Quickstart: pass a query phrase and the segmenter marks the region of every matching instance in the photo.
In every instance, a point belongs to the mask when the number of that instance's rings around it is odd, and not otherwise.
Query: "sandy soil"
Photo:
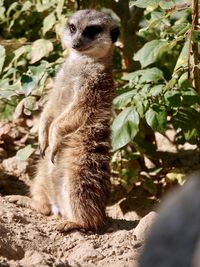
[[[145,237],[149,230],[151,224],[156,216],[156,212],[151,212],[141,220],[135,212],[128,212],[129,220],[123,218],[124,216],[119,214],[120,208],[119,203],[109,207],[108,212],[114,218],[108,217],[105,228],[101,233],[87,233],[76,231],[66,234],[59,233],[55,228],[59,219],[55,217],[46,217],[26,208],[19,207],[6,201],[4,197],[0,197],[0,234],[1,238],[0,243],[0,266],[56,266],[85,266],[89,267],[96,266],[133,266],[137,266],[137,259],[141,249]],[[117,218],[120,215],[121,219]]]
[[[18,160],[14,156],[3,160],[0,166],[1,170],[0,175],[0,254],[0,266],[20,266],[24,267],[29,266],[58,266],[56,267],[67,266],[76,267],[81,266],[85,267],[100,266],[116,266],[124,267],[129,266],[136,267],[138,256],[140,253],[144,239],[149,230],[151,223],[155,219],[156,213],[152,211],[156,205],[156,201],[150,198],[146,191],[141,191],[141,187],[136,187],[133,191],[128,194],[119,186],[113,191],[107,211],[108,216],[105,227],[100,233],[74,231],[70,233],[66,234],[61,233],[56,230],[56,225],[60,219],[52,216],[47,217],[27,208],[19,207],[7,201],[4,196],[15,194],[27,194],[31,181],[29,177],[29,163]]]
[[[55,229],[59,219],[55,217],[46,217],[26,208],[19,207],[14,204],[6,202],[4,195],[20,194],[24,195],[28,192],[28,188],[31,182],[30,177],[31,177],[30,162],[17,160],[15,156],[8,154],[4,149],[0,149],[0,238],[0,266],[27,267],[32,267],[36,266],[43,267],[49,266],[62,267],[66,266],[77,267],[103,267],[136,267],[142,246],[151,226],[157,215],[154,211],[157,203],[154,199],[150,197],[149,193],[140,187],[136,187],[128,194],[121,188],[116,187],[112,194],[107,211],[108,218],[104,229],[98,233],[74,231],[67,234],[60,233]],[[177,166],[188,165],[188,170],[199,164],[199,154],[195,158],[193,148],[188,147],[187,157],[178,157],[177,151],[174,147],[170,148],[170,144],[164,143],[169,140],[160,138],[160,151],[165,153],[170,163],[175,162]],[[8,139],[8,143],[17,138]],[[6,132],[10,133],[9,128]],[[165,150],[168,146],[168,151]]]

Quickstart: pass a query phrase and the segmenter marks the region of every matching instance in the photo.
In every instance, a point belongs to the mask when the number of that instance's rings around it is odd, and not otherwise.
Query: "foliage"
[[[60,44],[60,37],[64,24],[69,13],[66,13],[66,6],[64,0],[38,1],[33,2],[29,1],[6,1],[0,0],[1,9],[0,26],[4,38],[1,43],[0,48],[0,106],[2,119],[10,119],[17,105],[24,105],[21,111],[28,115],[33,111],[38,109],[38,100],[47,84],[49,78],[55,73],[56,69],[62,61],[62,54]]]
[[[192,31],[193,27],[191,20],[192,9],[180,0],[170,1],[148,0],[150,1],[137,0],[130,3],[145,9],[144,21],[141,22],[141,28],[138,33],[138,38],[141,43],[141,47],[134,55],[133,59],[140,62],[142,69],[123,75],[122,79],[129,82],[118,90],[118,95],[114,101],[115,108],[121,111],[115,119],[113,125],[113,131],[112,142],[114,150],[123,149],[120,151],[126,150],[126,146],[132,144],[142,154],[150,155],[150,158],[154,158],[152,147],[144,137],[143,130],[145,131],[144,125],[149,127],[154,131],[164,134],[169,125],[173,127],[176,131],[176,143],[183,143],[188,142],[194,144],[199,143],[200,127],[200,114],[199,109],[200,97],[198,93],[199,88],[195,88],[194,73],[190,70],[194,70],[194,56],[191,43],[199,42],[199,39],[193,37],[197,32]],[[188,65],[188,54],[190,58],[190,65]],[[188,72],[191,76],[188,80]],[[121,125],[121,127],[116,127],[116,125]],[[128,115],[133,113],[134,116]]]

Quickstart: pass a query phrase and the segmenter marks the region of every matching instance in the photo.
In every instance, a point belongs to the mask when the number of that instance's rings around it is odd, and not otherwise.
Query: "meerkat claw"
[[[58,151],[53,151],[55,152],[52,152],[51,157],[51,161],[55,166],[55,159],[57,152]]]
[[[40,147],[39,151],[40,149],[40,155],[44,160],[45,154],[45,149],[41,149]]]

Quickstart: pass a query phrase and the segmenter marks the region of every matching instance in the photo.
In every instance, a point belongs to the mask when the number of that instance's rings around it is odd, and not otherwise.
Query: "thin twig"
[[[193,72],[194,76],[194,82],[196,90],[200,95],[200,74],[198,66],[198,43],[195,41],[193,41],[192,48],[194,60],[194,68]],[[198,0],[193,0],[193,10],[192,27],[192,31],[197,30],[198,28]]]
[[[191,42],[192,38],[192,29],[190,29],[188,33],[188,43],[189,41],[188,49],[188,80],[191,81],[191,71],[190,73],[191,67],[190,61],[191,59],[190,55],[192,44]]]

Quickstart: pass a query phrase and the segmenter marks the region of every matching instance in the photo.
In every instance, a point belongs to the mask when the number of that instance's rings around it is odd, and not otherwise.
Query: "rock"
[[[24,161],[22,161],[18,159],[14,156],[15,157],[11,157],[7,159],[3,160],[2,165],[3,168],[6,172],[11,173],[14,175],[19,176],[25,173],[27,169],[28,165],[28,162]]]
[[[44,258],[42,254],[37,251],[27,250],[25,253],[24,257],[20,262],[21,265],[24,266],[41,266],[44,260]]]
[[[146,238],[150,230],[152,225],[157,217],[157,213],[153,211],[149,213],[146,216],[141,219],[139,223],[136,227],[134,231],[135,237],[136,235],[137,240],[144,241]]]
[[[76,246],[73,252],[74,253],[70,255],[68,259],[69,260],[69,264],[73,266],[77,263],[81,266],[85,266],[83,265],[89,262],[95,262],[104,259],[105,256],[100,253],[99,251],[94,248],[93,244],[87,241],[84,242],[83,241],[80,245]],[[76,258],[74,258],[74,255],[76,255]]]

